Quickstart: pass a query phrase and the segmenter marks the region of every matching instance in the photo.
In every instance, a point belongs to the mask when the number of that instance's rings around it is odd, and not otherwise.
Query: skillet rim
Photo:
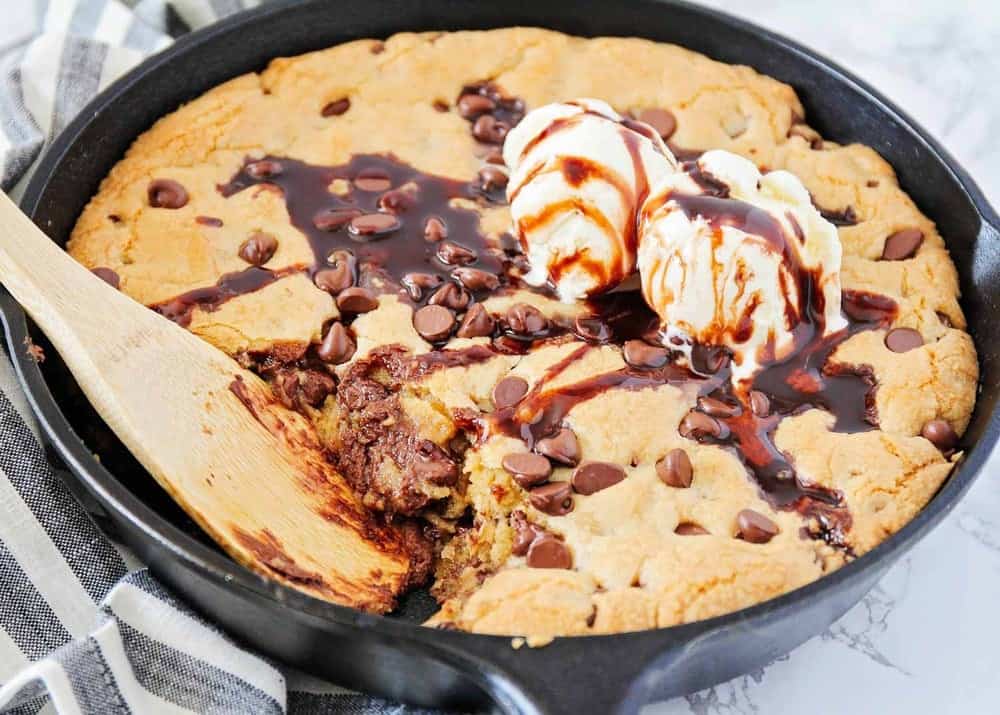
[[[107,509],[137,528],[189,568],[267,600],[274,606],[318,618],[338,626],[370,628],[392,635],[422,640],[424,635],[443,642],[508,643],[511,637],[429,629],[417,623],[368,613],[314,598],[245,569],[223,553],[201,543],[159,515],[96,459],[66,419],[37,364],[20,347],[29,334],[26,314],[4,289],[0,289],[0,304],[9,354],[22,387],[42,430],[75,479]],[[980,439],[966,451],[965,457],[934,497],[912,520],[872,550],[831,573],[781,596],[734,612],[687,624],[632,632],[560,638],[543,650],[553,652],[562,644],[662,638],[666,648],[673,633],[694,626],[707,633],[726,626],[762,620],[849,582],[861,579],[880,566],[885,568],[932,529],[954,508],[977,477],[1000,436],[1000,404],[991,412]],[[244,25],[286,12],[302,3],[297,0],[278,0],[241,12],[183,36],[166,49],[146,59],[96,95],[52,142],[33,174],[21,200],[21,208],[33,218],[44,190],[85,127],[116,101],[119,96],[164,64]],[[958,162],[911,117],[865,82],[831,60],[789,38],[723,12],[681,0],[658,0],[666,7],[673,5],[749,32],[766,45],[780,47],[795,54],[798,60],[816,65],[859,94],[865,102],[892,116],[927,151],[935,156],[963,189],[981,220],[980,239],[985,225],[1000,231],[1000,220],[980,189]]]

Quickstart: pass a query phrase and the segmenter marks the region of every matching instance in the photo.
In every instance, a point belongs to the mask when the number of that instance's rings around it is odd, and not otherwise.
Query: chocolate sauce
[[[730,194],[730,189],[729,185],[721,181],[706,170],[695,160],[687,160],[682,163],[682,168],[701,190],[707,195],[719,198],[728,198]]]
[[[389,155],[355,155],[347,164],[330,167],[313,165],[287,158],[267,157],[262,161],[278,163],[281,171],[265,176],[255,176],[251,167],[258,162],[250,161],[226,184],[218,188],[226,198],[255,185],[274,186],[282,192],[291,221],[308,239],[315,258],[313,272],[329,265],[328,257],[336,251],[346,251],[354,255],[361,273],[373,268],[398,282],[408,273],[431,273],[449,277],[453,268],[437,257],[438,244],[424,240],[424,227],[428,219],[437,218],[446,226],[448,240],[475,252],[475,258],[462,264],[498,275],[503,274],[503,253],[480,232],[478,212],[453,205],[455,199],[485,201],[484,194],[475,181],[465,182],[424,173]],[[344,216],[393,213],[400,226],[383,234],[359,235],[348,220],[331,230],[318,229],[314,219],[323,212],[344,212]],[[333,194],[329,187],[336,180],[349,181],[346,194]]]
[[[526,106],[523,100],[518,97],[510,96],[498,85],[491,81],[485,80],[476,83],[464,86],[459,94],[456,104],[460,104],[463,97],[472,95],[482,97],[490,101],[492,106],[484,107],[483,111],[474,113],[466,117],[471,122],[485,114],[491,115],[493,119],[509,128],[516,126],[525,115]]]
[[[269,285],[285,275],[298,272],[301,268],[292,268],[279,271],[273,271],[258,267],[251,267],[242,271],[226,274],[221,277],[216,285],[192,290],[168,300],[149,306],[153,310],[184,327],[190,324],[193,312],[196,307],[209,312],[213,311],[234,296],[255,292]]]
[[[472,345],[465,348],[437,350],[419,355],[413,357],[407,364],[406,376],[410,379],[418,379],[438,369],[457,367],[465,367],[490,360],[496,356],[497,352],[489,347],[482,345]]]
[[[726,225],[764,239],[773,251],[779,254],[784,262],[795,262],[797,254],[789,249],[785,232],[783,228],[770,213],[749,203],[725,197],[710,195],[689,195],[672,192],[666,197],[674,203],[691,219],[699,217],[704,219],[714,228],[718,230]]]
[[[550,368],[545,377],[517,406],[496,411],[491,415],[490,428],[524,440],[530,448],[539,440],[558,431],[564,418],[575,406],[611,389],[636,390],[668,384],[705,383],[709,380],[673,363],[654,370],[642,370],[626,367],[616,371],[593,376],[582,381],[548,391],[542,391],[546,383],[583,355],[590,346],[585,346]]]
[[[581,320],[599,321],[605,329],[599,339],[590,338],[592,342],[623,345],[627,340],[649,338],[657,334],[661,320],[646,302],[639,290],[632,291],[612,292],[593,297],[586,302],[591,315]]]

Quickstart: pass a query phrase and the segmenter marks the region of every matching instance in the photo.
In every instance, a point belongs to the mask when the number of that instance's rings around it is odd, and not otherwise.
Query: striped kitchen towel
[[[128,552],[105,537],[47,463],[29,411],[8,360],[0,359],[0,713],[401,713],[413,710],[350,692],[284,669],[242,648],[171,595]],[[169,45],[175,35],[256,3],[252,0],[147,0],[125,3],[114,0],[0,0],[4,12],[0,25],[0,173],[3,189],[16,192],[51,138],[100,90],[144,57]]]

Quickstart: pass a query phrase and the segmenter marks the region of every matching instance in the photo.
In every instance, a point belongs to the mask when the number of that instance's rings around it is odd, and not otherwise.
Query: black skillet
[[[724,617],[666,629],[616,635],[560,639],[545,648],[513,650],[509,639],[426,629],[416,625],[430,612],[427,594],[412,595],[392,617],[377,617],[317,601],[248,572],[226,558],[177,509],[93,413],[52,349],[42,366],[29,359],[24,346],[26,335],[46,344],[6,292],[0,298],[8,344],[31,403],[50,442],[53,461],[68,466],[67,481],[99,513],[99,519],[143,557],[162,580],[232,634],[266,654],[350,687],[421,705],[470,708],[492,702],[509,713],[578,713],[635,712],[643,703],[701,689],[763,665],[821,631],[856,603],[900,556],[939,522],[969,487],[1000,434],[1000,420],[995,412],[1000,378],[999,346],[993,324],[1000,295],[1000,219],[970,178],[942,148],[893,105],[845,71],[788,40],[725,15],[681,3],[655,1],[545,0],[488,3],[435,0],[344,2],[279,0],[190,35],[134,70],[95,99],[52,145],[24,196],[23,208],[57,243],[64,243],[80,210],[133,139],[163,115],[228,78],[263,68],[270,58],[297,54],[360,37],[384,37],[398,31],[536,25],[576,34],[636,36],[677,43],[726,62],[746,64],[794,86],[805,105],[810,123],[834,141],[868,143],[891,162],[908,192],[946,238],[961,275],[965,309],[981,360],[982,384],[977,408],[964,441],[966,460],[921,514],[878,548],[826,578],[774,600]]]

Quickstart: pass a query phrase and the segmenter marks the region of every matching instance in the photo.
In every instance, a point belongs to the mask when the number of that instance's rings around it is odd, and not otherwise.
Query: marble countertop
[[[903,559],[863,601],[826,632],[760,670],[696,694],[646,707],[644,715],[733,715],[805,712],[860,715],[908,712],[971,715],[1000,712],[1000,679],[996,675],[1000,620],[1000,452],[996,452],[971,490],[950,516]],[[706,0],[704,4],[735,14],[793,38],[840,63],[879,89],[937,137],[970,172],[996,206],[1000,206],[1000,131],[1000,52],[1000,4],[987,0],[948,3],[937,0],[838,0],[832,12],[816,13],[815,4],[792,0]]]

